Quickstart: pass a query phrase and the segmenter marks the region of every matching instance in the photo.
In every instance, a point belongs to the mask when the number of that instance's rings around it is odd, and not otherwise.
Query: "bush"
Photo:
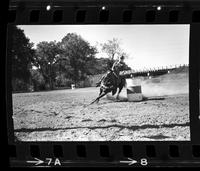
[[[26,92],[24,91],[29,91],[30,84],[29,84],[26,82],[24,80],[15,78],[15,80],[13,77],[12,82],[12,91],[14,92],[19,91]]]
[[[58,75],[55,80],[55,86],[58,87],[71,87],[71,84],[75,84],[74,83],[71,79],[67,78],[66,78],[64,74],[60,74],[62,75]]]
[[[32,82],[34,91],[45,90],[46,90],[45,80],[44,79],[41,73],[37,70],[31,70]]]

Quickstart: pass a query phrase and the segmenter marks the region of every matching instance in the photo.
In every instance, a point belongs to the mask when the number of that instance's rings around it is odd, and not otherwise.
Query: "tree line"
[[[78,86],[85,87],[84,82],[89,75],[103,74],[110,68],[117,58],[121,55],[128,56],[120,47],[120,41],[117,39],[110,40],[105,43],[100,45],[102,52],[106,53],[108,57],[106,58],[96,58],[96,54],[99,53],[96,46],[91,46],[89,42],[85,40],[79,35],[75,33],[69,33],[65,36],[59,42],[53,41],[48,42],[44,41],[38,43],[34,49],[34,43],[31,43],[29,38],[25,34],[23,30],[15,26],[11,26],[12,38],[12,45],[8,50],[12,60],[12,91],[29,91],[52,90],[59,87],[70,87],[72,83]],[[127,70],[130,69],[127,65]]]

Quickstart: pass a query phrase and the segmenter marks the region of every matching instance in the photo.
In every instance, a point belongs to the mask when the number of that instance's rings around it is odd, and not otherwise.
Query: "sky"
[[[154,68],[183,64],[189,64],[189,35],[190,29],[189,25],[20,25],[19,28],[23,29],[26,36],[34,43],[34,48],[40,41],[61,41],[63,37],[67,35],[67,33],[76,33],[84,39],[94,46],[98,43],[104,43],[115,38],[120,39],[120,47],[130,56],[124,62],[133,69],[136,70]],[[106,54],[99,52],[96,57],[106,57]]]

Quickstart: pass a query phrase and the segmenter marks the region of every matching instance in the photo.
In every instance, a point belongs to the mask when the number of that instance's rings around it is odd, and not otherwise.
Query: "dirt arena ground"
[[[13,117],[16,140],[23,141],[190,141],[189,108],[188,93],[184,93],[180,91],[180,87],[176,89],[176,93],[172,92],[172,87],[163,82],[161,83],[156,82],[157,88],[153,87],[155,80],[147,87],[146,82],[142,84],[142,88],[145,97],[143,101],[139,102],[128,102],[126,96],[126,89],[121,93],[120,100],[116,101],[114,97],[105,97],[97,104],[87,106],[91,101],[97,97],[98,93],[98,88],[85,88],[49,91],[44,92],[22,93],[13,94]],[[163,89],[163,85],[167,85],[167,89],[171,91],[162,96],[161,93],[155,95],[156,90],[162,91],[159,88],[159,84],[162,84],[161,88]],[[182,87],[189,88],[183,82]],[[147,89],[151,87],[151,92]]]

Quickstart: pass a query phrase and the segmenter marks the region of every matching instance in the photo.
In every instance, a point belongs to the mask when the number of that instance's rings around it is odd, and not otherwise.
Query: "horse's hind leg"
[[[120,87],[116,97],[117,100],[119,100],[119,95],[123,87]]]
[[[108,93],[104,93],[102,94],[98,97],[92,102],[89,104],[92,104],[99,101],[99,99],[106,95]]]
[[[103,91],[104,90],[100,89],[99,97],[100,97]],[[97,104],[99,102],[99,98],[97,98],[96,100]]]
[[[99,96],[102,94],[103,90],[101,88],[100,91]]]
[[[99,102],[99,98],[101,95],[103,91],[100,87],[99,97],[97,98],[91,103],[89,104],[92,104],[96,102]]]

